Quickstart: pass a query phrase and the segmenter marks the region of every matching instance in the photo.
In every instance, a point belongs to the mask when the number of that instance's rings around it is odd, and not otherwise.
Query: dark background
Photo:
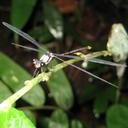
[[[57,53],[62,53],[88,45],[92,46],[92,51],[98,51],[105,50],[108,38],[109,37],[112,24],[117,23],[122,23],[127,31],[128,25],[128,1],[126,0],[77,0],[52,0],[52,4],[56,9],[62,17],[63,27],[63,38],[59,39],[54,37],[50,32],[49,27],[44,23],[51,18],[51,25],[55,24],[57,20],[61,20],[57,16],[53,20],[50,16],[52,14],[56,14],[50,7],[46,7],[43,0],[37,0],[33,7],[30,12],[25,21],[21,21],[24,19],[25,13],[18,14],[18,10],[16,7],[22,10],[22,6],[17,7],[15,0],[1,0],[0,3],[0,51],[4,53],[17,63],[22,67],[26,69],[30,74],[33,74],[34,68],[32,63],[32,59],[38,57],[38,53],[36,53],[22,49],[16,47],[11,44],[13,42],[32,47],[36,48],[36,47],[22,38],[18,37],[11,31],[1,24],[3,21],[13,25],[17,27],[25,32],[29,34],[38,41],[40,45],[44,45],[51,51]],[[87,128],[102,128],[106,127],[106,118],[107,112],[111,106],[115,105],[116,97],[116,90],[103,82],[92,78],[86,74],[69,66],[68,68],[64,69],[69,80],[73,91],[74,99],[74,104],[68,109],[64,112],[68,115],[69,123],[71,119],[76,119],[83,123]],[[102,78],[118,85],[118,79],[116,75],[116,69],[109,66],[102,66],[98,64],[91,64],[88,68],[89,71],[99,75]],[[37,120],[37,125],[41,128],[43,124],[41,118],[49,117],[54,110],[35,110],[34,113]],[[57,106],[53,98],[48,98],[49,88],[45,87],[47,98],[46,105]],[[22,107],[29,105],[21,100],[18,100],[16,107]],[[121,93],[120,97],[124,97],[124,99],[127,99],[127,90],[124,89],[125,91]],[[45,13],[50,15],[45,15],[44,12],[45,8],[49,8],[49,12]],[[27,2],[21,2],[25,8]],[[119,105],[126,100],[121,100],[123,101],[118,101]],[[113,95],[109,100],[105,97]],[[108,60],[112,61],[112,57],[107,59],[110,59]],[[45,32],[44,28],[47,28]],[[123,104],[127,104],[127,101]],[[50,9],[52,13],[50,14]],[[127,80],[127,72],[126,75]],[[95,114],[95,110],[97,111]]]

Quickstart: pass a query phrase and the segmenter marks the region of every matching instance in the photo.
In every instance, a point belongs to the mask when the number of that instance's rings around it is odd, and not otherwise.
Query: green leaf
[[[128,107],[121,105],[116,105],[112,106],[108,111],[107,114],[107,128],[128,128],[128,122],[127,124],[128,120]]]
[[[44,20],[46,25],[53,36],[57,39],[62,39],[63,35],[63,20],[62,16],[59,11],[58,11],[50,0],[44,0],[43,6],[44,8]]]
[[[8,57],[2,53],[0,53],[0,80],[1,78],[3,82],[4,80],[4,83],[8,85],[10,89],[11,89],[15,92],[20,89],[24,86],[23,84],[25,80],[27,80],[31,78],[31,75],[28,73],[22,68],[14,62]],[[32,105],[36,106],[40,106],[44,104],[45,100],[45,97],[44,92],[40,86],[36,86],[21,98],[25,99],[24,100]]]
[[[20,29],[24,27],[24,26],[27,22],[31,15],[37,1],[38,0],[12,0],[11,15],[11,22],[13,26],[14,24],[14,26],[19,28]]]
[[[103,92],[102,90],[104,89],[99,90],[96,96],[96,98],[94,102],[94,110],[93,110],[95,114],[99,115],[99,114],[103,113],[107,110],[108,106],[108,105],[110,102],[111,100],[111,102],[115,100],[116,90],[116,89],[111,87],[107,87],[106,90],[105,88]]]
[[[77,120],[72,120],[71,124],[71,128],[85,128],[81,122]]]
[[[41,125],[43,128],[48,128],[51,120],[49,119],[51,118],[46,117],[44,118],[42,118]]]
[[[51,121],[49,123],[49,128],[68,128],[69,126],[68,122],[68,118],[66,114],[61,110],[57,110],[53,112],[51,117]]]
[[[98,95],[96,97],[94,104],[94,110],[93,110],[96,115],[100,115],[98,114],[105,112],[107,110],[108,104],[108,100],[106,95],[104,95],[104,90],[103,93],[98,93]]]
[[[94,43],[90,43],[92,42],[88,40],[81,37],[80,33],[75,29],[74,30],[75,27],[70,23],[66,21],[64,23],[64,29],[65,33],[71,36],[71,38],[72,36],[74,40],[82,45],[85,45],[83,46],[88,45],[93,47],[94,45]]]
[[[39,40],[37,41],[44,43],[50,41],[52,38],[53,40],[53,37],[46,26],[37,26],[39,27],[34,27],[29,33],[31,36],[37,39]]]
[[[22,110],[26,116],[27,117],[29,118],[34,125],[36,125],[36,116],[33,114],[35,113],[29,110],[25,109],[23,110]]]
[[[55,110],[52,114],[51,117],[47,118],[48,117],[42,118],[42,122],[41,122],[43,127],[46,128],[69,128],[69,123],[67,115],[64,113],[64,111],[57,109],[59,110]]]
[[[61,70],[60,70],[55,73],[53,73],[48,82],[48,87],[50,91],[50,92],[54,98],[56,102],[61,108],[65,109],[69,109],[73,104],[73,93],[71,87],[71,86],[63,71]],[[55,61],[52,62],[55,64],[57,64],[57,62]]]
[[[94,99],[95,94],[99,89],[99,87],[95,85],[89,84],[84,88],[82,95],[81,96],[80,102],[84,103],[85,102],[92,99],[93,97]]]
[[[126,97],[121,97],[120,99],[120,103],[123,105],[127,106],[128,108],[128,98]]]
[[[6,85],[1,81],[0,82],[0,104],[2,102],[12,94],[12,93]]]
[[[14,108],[10,108],[9,110],[0,110],[0,128],[35,128],[35,127],[32,123],[25,115],[22,111],[20,111]]]

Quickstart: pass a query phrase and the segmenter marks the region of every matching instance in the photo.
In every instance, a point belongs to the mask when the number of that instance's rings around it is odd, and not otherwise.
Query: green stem
[[[115,103],[118,104],[120,100],[121,92],[120,91],[122,87],[122,80],[123,79],[119,78],[119,83],[117,91],[116,89],[116,94]]]
[[[76,62],[80,61],[84,58],[80,59],[80,58],[78,59],[71,59],[67,61],[61,62],[63,63],[58,64],[51,69],[50,70],[50,71],[46,73],[44,72],[43,72],[31,80],[28,80],[24,82],[24,84],[25,86],[15,93],[0,104],[0,109],[9,109],[12,105],[13,104],[26,93],[32,88],[36,85],[42,81],[48,81],[52,73],[52,72],[56,72],[61,69],[64,68],[70,64],[72,64]],[[92,58],[97,57],[102,55],[106,55],[107,51],[99,51],[101,52],[96,52],[89,54],[85,55],[85,59],[87,60]]]

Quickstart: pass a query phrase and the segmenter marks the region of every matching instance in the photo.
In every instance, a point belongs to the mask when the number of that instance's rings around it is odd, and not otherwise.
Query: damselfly
[[[65,62],[64,60],[59,57],[75,58],[78,58],[82,60],[86,60],[85,59],[78,56],[72,55],[70,55],[71,53],[76,52],[82,50],[86,49],[85,48],[85,47],[73,50],[62,54],[58,54],[50,52],[48,52],[39,45],[37,41],[27,34],[15,27],[5,22],[3,22],[3,25],[7,27],[8,28],[21,36],[29,41],[37,47],[41,49],[42,50],[44,51],[42,52],[46,52],[46,53],[42,55],[40,59],[33,59],[33,63],[35,67],[35,70],[37,70],[43,66],[48,65],[53,58],[55,58],[61,61]],[[73,64],[67,64],[83,72],[88,74],[89,75],[102,81],[105,83],[106,83],[114,87],[118,88],[118,86],[115,86],[117,85],[111,83],[106,80],[99,77],[88,71]],[[103,64],[114,66],[126,66],[124,65],[119,64],[112,62],[108,61],[95,58],[91,59],[86,61],[89,61],[98,63]],[[24,48],[26,48],[30,50],[36,51],[38,52],[39,50],[18,44],[13,44],[18,46]]]

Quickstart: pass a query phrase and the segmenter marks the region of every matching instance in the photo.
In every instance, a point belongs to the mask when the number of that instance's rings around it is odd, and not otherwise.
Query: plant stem
[[[46,73],[44,72],[43,72],[31,80],[28,80],[24,82],[24,84],[25,86],[15,93],[0,104],[0,109],[9,109],[12,105],[13,104],[26,93],[36,85],[42,81],[48,81],[50,77],[53,72],[56,72],[61,69],[64,68],[70,64],[72,64],[79,61],[83,60],[83,58],[81,59],[82,58],[79,58],[75,59],[71,59],[63,62],[59,64],[58,64],[51,69],[50,70],[50,71]],[[85,57],[86,60],[96,57],[103,55],[106,55],[107,51],[99,51],[101,52],[96,52],[85,55],[86,59]]]
[[[40,74],[36,77],[31,80],[28,80],[24,82],[24,84],[25,86],[15,93],[0,104],[0,109],[4,109],[7,108],[7,109],[11,107],[12,105],[13,104],[21,97],[26,93],[32,88],[36,85],[41,81],[47,81],[51,74],[51,72],[45,73],[44,72]]]
[[[121,93],[120,91],[122,87],[122,79],[120,78],[118,83],[119,83],[117,91],[116,89],[116,94],[115,103],[118,104],[120,99]]]

